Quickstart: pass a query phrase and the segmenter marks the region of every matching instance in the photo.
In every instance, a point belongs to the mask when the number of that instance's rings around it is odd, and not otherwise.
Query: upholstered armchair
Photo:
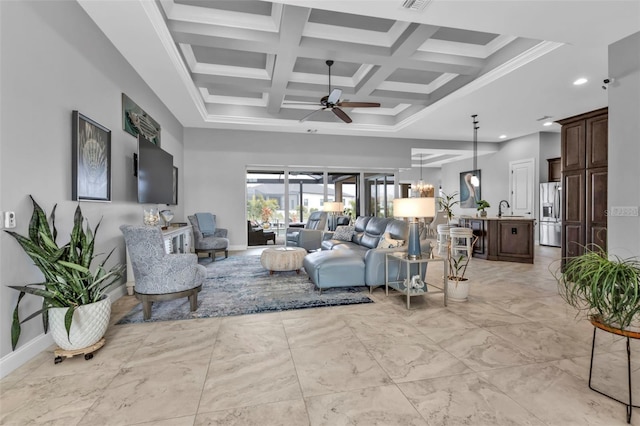
[[[322,236],[327,224],[327,213],[317,211],[310,214],[306,224],[304,228],[288,228],[286,232],[286,245],[305,248],[308,251],[317,250],[321,248]]]
[[[193,229],[194,241],[194,249],[196,253],[205,252],[214,262],[216,257],[216,252],[224,252],[225,258],[228,258],[228,249],[229,241],[227,237],[227,229],[217,227],[216,222],[216,216],[209,213],[198,213],[188,217]],[[209,227],[208,232],[204,224],[199,224],[199,218],[206,221]]]
[[[191,311],[195,311],[197,307],[197,296],[206,277],[206,269],[197,263],[197,256],[193,254],[166,254],[165,247],[160,227],[145,226],[121,225],[120,229],[123,233],[135,279],[135,295],[142,302],[144,320],[150,319],[152,303],[158,301],[162,301],[185,297],[189,298]]]

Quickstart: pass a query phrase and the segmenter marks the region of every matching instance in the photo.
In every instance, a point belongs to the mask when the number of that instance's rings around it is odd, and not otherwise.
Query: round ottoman
[[[292,271],[294,270],[299,274],[302,265],[307,252],[304,248],[296,247],[280,247],[276,248],[268,248],[263,251],[260,259],[262,266],[272,274],[276,271]]]

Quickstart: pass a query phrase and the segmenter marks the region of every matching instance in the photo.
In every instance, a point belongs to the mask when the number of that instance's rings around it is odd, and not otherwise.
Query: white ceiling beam
[[[369,95],[384,82],[395,71],[399,68],[403,68],[403,63],[428,39],[439,29],[438,27],[415,24],[410,24],[407,28],[394,43],[391,49],[391,57],[392,61],[389,61],[385,64],[378,67],[363,80],[357,89],[357,93]]]
[[[311,9],[293,6],[284,6],[282,13],[281,22],[280,41],[276,55],[273,70],[271,90],[266,111],[271,114],[277,113],[281,106],[283,100],[285,91],[298,56],[298,53],[303,31],[308,20]]]

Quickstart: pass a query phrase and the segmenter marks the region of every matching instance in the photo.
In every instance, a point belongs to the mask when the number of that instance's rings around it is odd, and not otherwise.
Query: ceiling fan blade
[[[340,102],[336,105],[343,107],[359,108],[370,107],[380,107],[381,105],[380,103],[368,102]]]
[[[332,109],[333,113],[346,123],[351,123],[352,121],[351,119],[344,111],[337,107],[333,107]]]
[[[283,105],[318,105],[318,103],[317,102],[299,101],[286,101],[281,104]]]
[[[316,110],[315,110],[305,116],[298,121],[300,122],[304,122],[308,119],[313,115],[317,113],[326,109],[327,108],[321,108]]]
[[[341,95],[342,95],[342,90],[337,88],[332,90],[328,97],[327,102],[328,103],[332,104],[336,104],[339,100]]]

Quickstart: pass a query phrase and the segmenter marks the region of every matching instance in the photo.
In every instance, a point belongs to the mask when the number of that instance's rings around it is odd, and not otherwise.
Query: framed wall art
[[[160,125],[125,94],[122,92],[122,110],[123,130],[124,130],[136,138],[140,134],[148,140],[160,147],[160,141],[161,129]]]
[[[480,185],[474,186],[471,182],[471,178],[473,175],[477,176],[481,184],[481,179],[480,170],[473,170],[460,173],[460,189],[459,193],[460,197],[460,208],[477,208],[477,201],[481,200]]]
[[[111,131],[77,111],[73,111],[72,116],[72,201],[111,201]]]

